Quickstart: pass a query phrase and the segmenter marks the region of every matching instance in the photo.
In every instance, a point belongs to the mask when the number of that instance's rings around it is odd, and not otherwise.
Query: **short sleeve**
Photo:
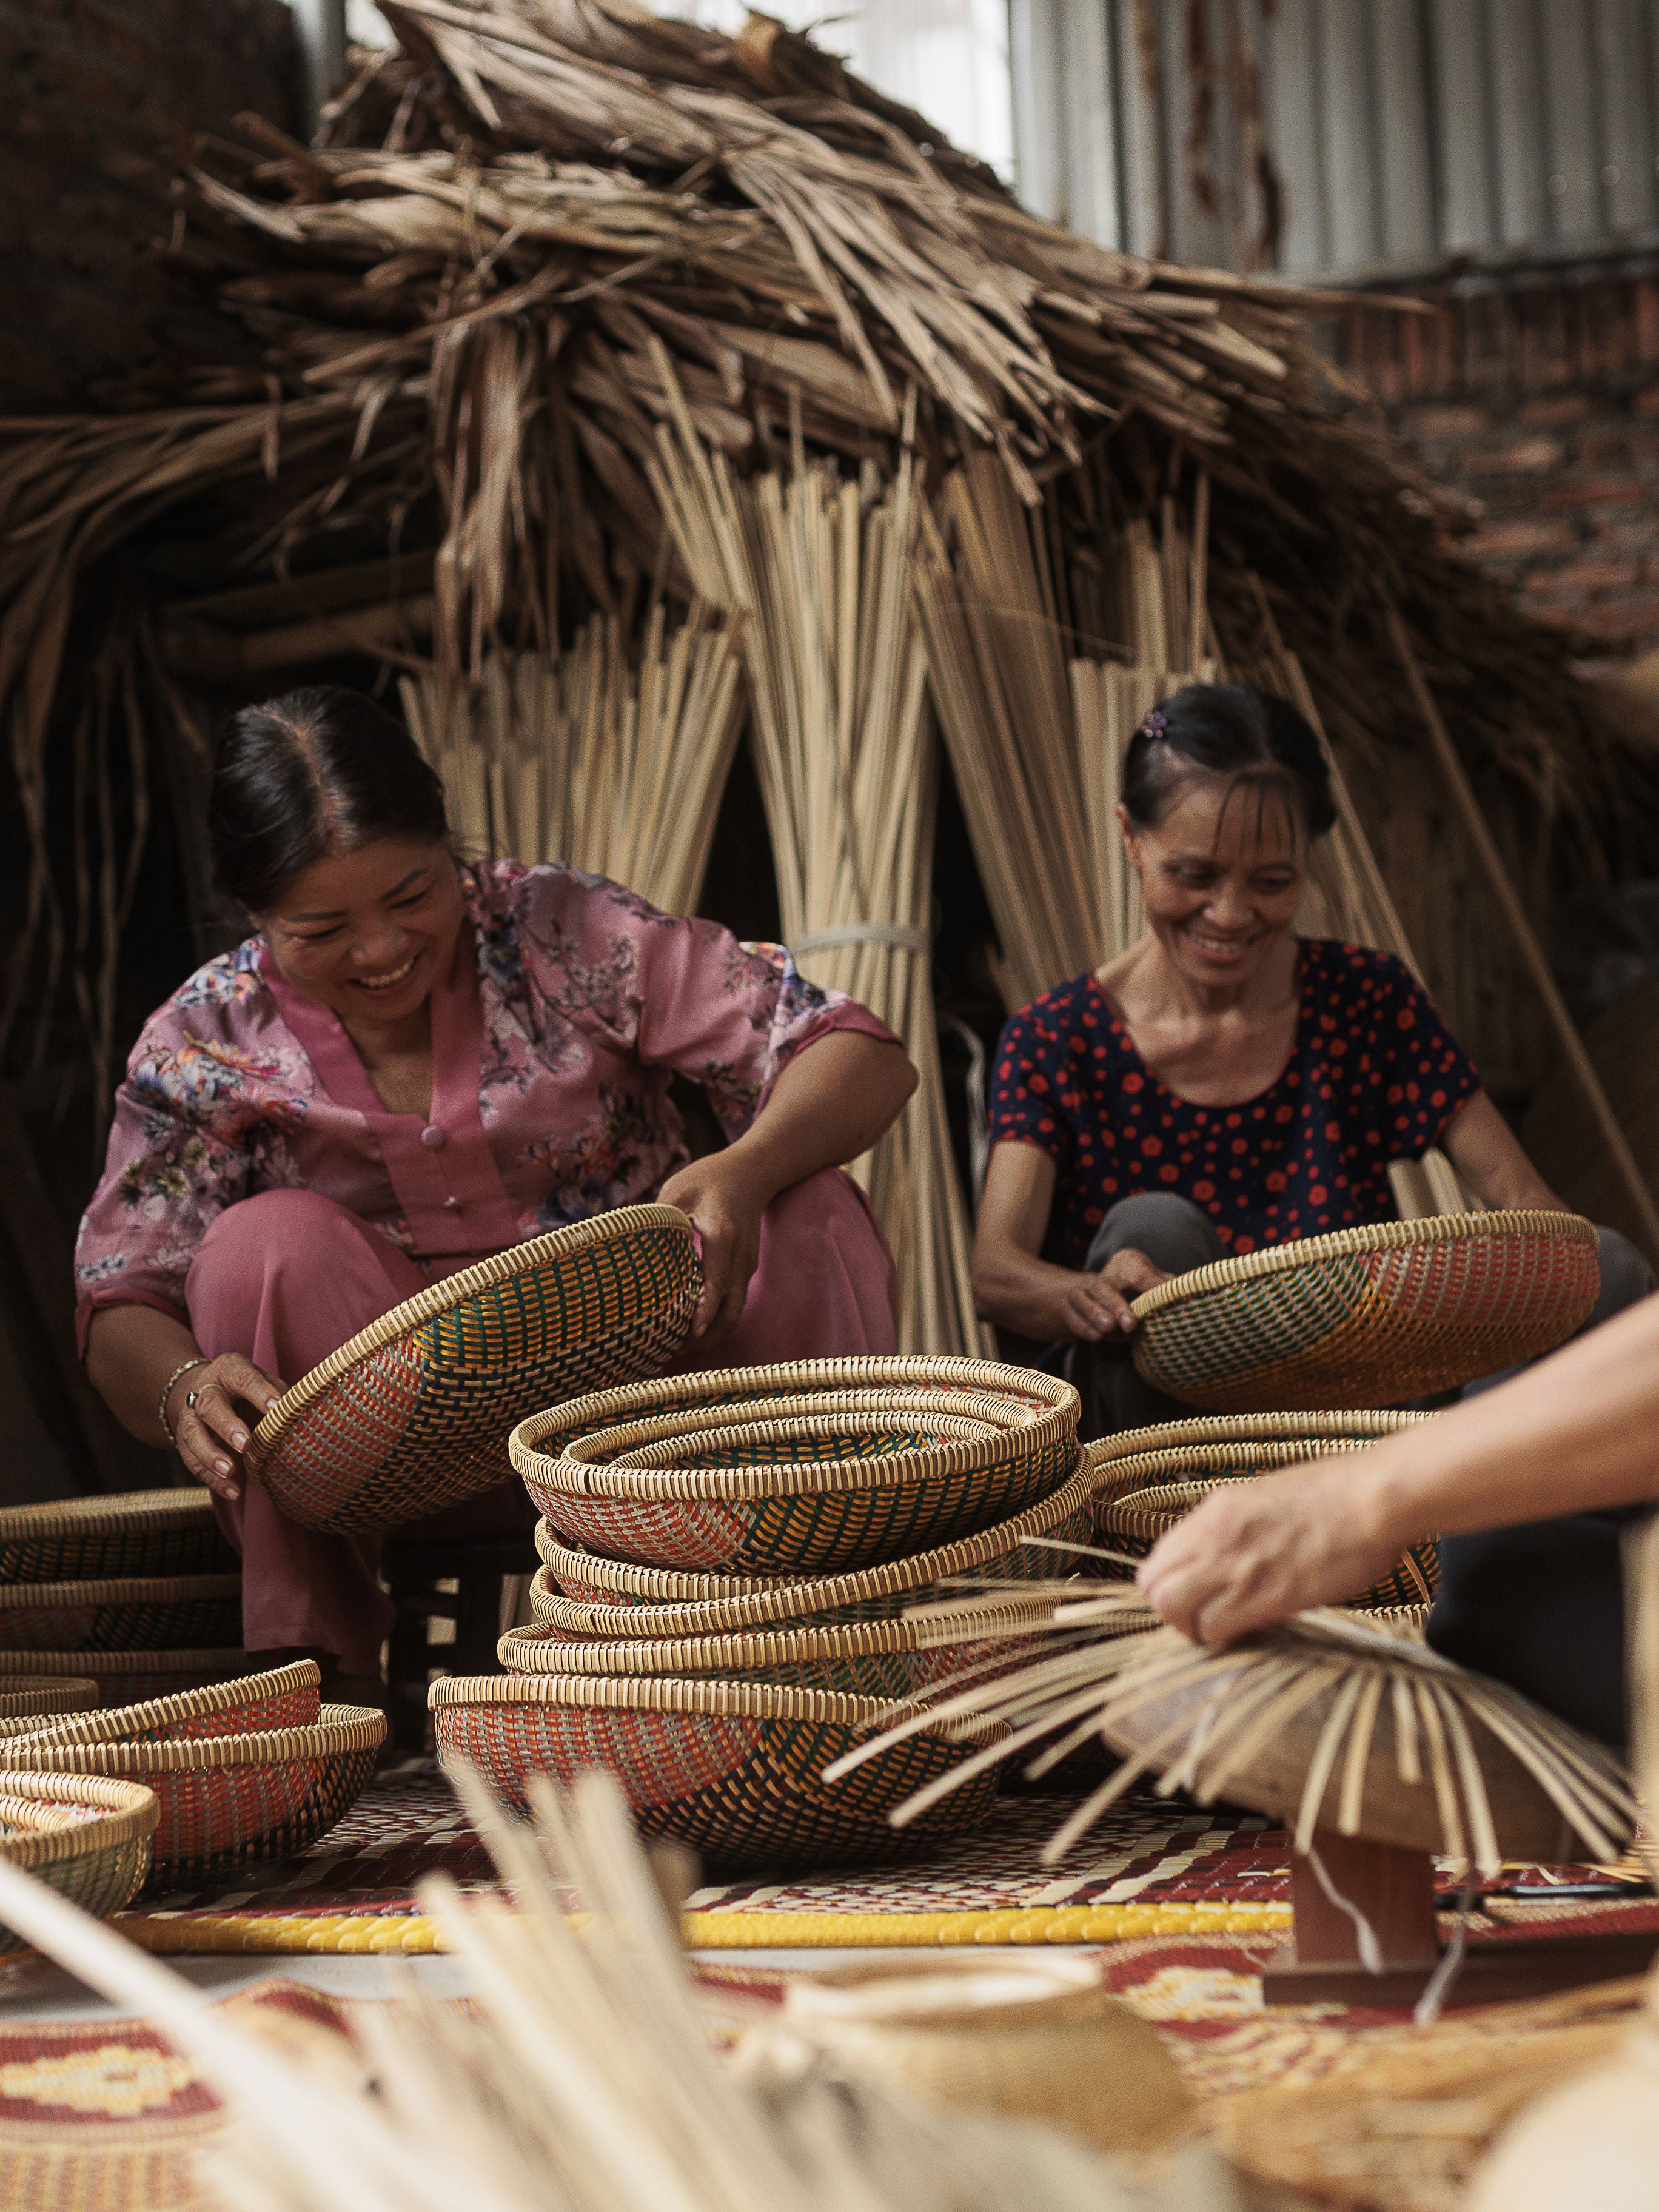
[[[1026,1007],[1006,1021],[999,1042],[988,1110],[989,1139],[993,1145],[1005,1141],[1029,1142],[1048,1153],[1062,1173],[1072,1166],[1075,1136],[1067,1119],[1056,1110],[1065,1047],[1053,1024],[1044,1017],[1040,1003]]]
[[[202,1089],[197,1054],[183,1049],[161,1018],[154,1018],[139,1038],[116,1097],[103,1174],[81,1224],[76,1250],[76,1326],[82,1355],[92,1315],[100,1306],[128,1304],[149,1305],[186,1319],[185,1279],[208,1226],[220,1212],[247,1194],[252,1163],[248,1149],[196,1109]]]
[[[897,1045],[896,1034],[856,1000],[804,978],[782,945],[741,942],[711,921],[665,915],[635,894],[605,879],[554,866],[526,871],[516,890],[519,941],[532,997],[551,1019],[562,1019],[646,1064],[672,1069],[702,1085],[728,1138],[747,1129],[785,1067],[799,1052],[834,1031],[848,1030]]]
[[[1383,1105],[1389,1158],[1417,1158],[1437,1142],[1457,1110],[1482,1088],[1474,1064],[1447,1030],[1432,1001],[1402,963],[1389,956],[1381,981],[1377,1046],[1383,1082]]]

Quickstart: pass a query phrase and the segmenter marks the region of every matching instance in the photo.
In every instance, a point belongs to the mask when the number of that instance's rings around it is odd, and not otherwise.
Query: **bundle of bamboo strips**
[[[735,484],[721,456],[708,457],[687,413],[677,413],[672,435],[665,426],[652,480],[700,593],[732,611],[749,679],[753,749],[772,842],[783,932],[804,974],[851,994],[899,1034],[921,1077],[917,1091],[889,1134],[854,1167],[895,1248],[900,1347],[907,1352],[977,1353],[992,1346],[974,1311],[966,1211],[951,1150],[930,984],[931,881],[936,788],[935,744],[910,580],[921,507],[914,459],[906,447],[892,483],[878,495],[819,465]]]
[[[738,657],[731,627],[699,606],[671,632],[660,602],[652,610],[638,656],[630,653],[616,617],[594,616],[564,654],[491,653],[479,678],[469,684],[436,665],[403,680],[402,696],[410,729],[449,795],[453,823],[464,846],[536,862],[557,860],[622,883],[669,913],[692,913],[702,888],[720,803],[741,732],[744,708]]]

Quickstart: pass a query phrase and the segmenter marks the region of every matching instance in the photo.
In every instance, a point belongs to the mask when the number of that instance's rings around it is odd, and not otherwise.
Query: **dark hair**
[[[338,686],[307,687],[236,714],[218,748],[210,792],[207,817],[218,888],[252,913],[270,908],[287,881],[315,862],[393,836],[435,842],[447,838],[444,787],[404,727],[368,696]]]
[[[1152,712],[1131,739],[1125,759],[1121,796],[1131,822],[1139,830],[1155,828],[1167,814],[1182,785],[1198,777],[1217,777],[1255,796],[1259,810],[1275,797],[1286,805],[1312,839],[1331,828],[1336,817],[1328,763],[1320,740],[1304,717],[1288,700],[1238,684],[1190,684]]]

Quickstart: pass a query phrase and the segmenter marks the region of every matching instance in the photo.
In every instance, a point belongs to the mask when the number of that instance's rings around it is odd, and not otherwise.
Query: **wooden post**
[[[1650,1255],[1659,1261],[1659,1211],[1567,1009],[1424,677],[1397,610],[1389,603],[1389,618],[1393,641],[1452,798],[1495,901],[1509,928],[1522,961],[1540,998],[1563,1054],[1645,1231]]]

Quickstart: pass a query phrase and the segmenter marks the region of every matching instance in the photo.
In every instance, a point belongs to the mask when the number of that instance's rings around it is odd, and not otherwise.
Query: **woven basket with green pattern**
[[[1379,1440],[1436,1418],[1430,1413],[1344,1409],[1340,1411],[1202,1417],[1120,1432],[1088,1447],[1098,1478],[1094,1497],[1096,1526],[1101,1528],[1105,1509],[1114,1499],[1129,1492],[1170,1483],[1249,1477],[1310,1460],[1363,1451]]]
[[[131,1780],[50,1771],[21,1771],[0,1773],[0,1856],[93,1916],[104,1918],[124,1907],[142,1887],[151,1863],[152,1839],[160,1815],[155,1792]],[[0,1923],[0,1955],[26,1948]]]
[[[0,1583],[42,1583],[100,1578],[138,1579],[238,1571],[237,1555],[217,1525],[207,1492],[194,1487],[73,1498],[0,1509]]]
[[[56,1773],[140,1782],[154,1794],[159,1806],[149,1893],[198,1887],[256,1863],[286,1858],[305,1849],[334,1826],[356,1801],[370,1775],[387,1729],[385,1715],[372,1709],[322,1705],[316,1724],[234,1735],[129,1741],[41,1742],[38,1735],[0,1741],[0,1793],[7,1787],[7,1769],[48,1765]]]
[[[713,1869],[726,1872],[816,1870],[927,1856],[945,1838],[982,1823],[995,1802],[996,1768],[978,1774],[905,1829],[894,1831],[887,1817],[899,1802],[969,1759],[988,1741],[986,1731],[960,1731],[941,1723],[919,1732],[832,1785],[821,1779],[828,1765],[863,1741],[886,1710],[875,1699],[726,1680],[541,1674],[439,1679],[428,1695],[441,1759],[470,1762],[500,1798],[523,1808],[530,1777],[545,1774],[568,1785],[595,1768],[616,1776],[642,1835],[671,1837],[696,1850]]]
[[[1081,1451],[1075,1473],[1045,1500],[977,1534],[878,1566],[811,1578],[691,1575],[631,1565],[561,1545],[544,1522],[536,1534],[544,1566],[531,1585],[532,1608],[539,1625],[574,1635],[678,1637],[737,1632],[772,1626],[845,1625],[897,1617],[908,1608],[948,1594],[955,1577],[981,1585],[1060,1578],[1079,1571],[1079,1550],[1091,1541],[1090,1503],[1096,1475]]]
[[[1075,1465],[1076,1393],[1061,1384],[1052,1405],[1037,1411],[1029,1399],[897,1389],[779,1397],[748,1409],[700,1405],[601,1427],[568,1442],[556,1459],[532,1449],[537,1422],[523,1424],[509,1447],[531,1496],[562,1536],[611,1557],[672,1570],[805,1576],[872,1565],[973,1534],[1038,1500],[1061,1483]]]
[[[702,1282],[690,1218],[676,1209],[655,1205],[621,1208],[516,1246],[447,1278],[392,1309],[293,1384],[259,1421],[247,1451],[249,1469],[289,1516],[306,1527],[338,1533],[376,1532],[424,1516],[486,1491],[512,1474],[505,1443],[513,1425],[537,1408],[625,1379],[659,1373],[676,1358],[688,1334]]]
[[[1274,1246],[1175,1276],[1134,1299],[1133,1358],[1144,1379],[1182,1401],[1222,1411],[1277,1410],[1395,1405],[1458,1386],[1555,1348],[1586,1320],[1599,1289],[1596,1229],[1585,1218],[1560,1212],[1493,1212],[1379,1224]]]
[[[1204,1481],[1173,1483],[1120,1493],[1097,1513],[1097,1528],[1101,1547],[1135,1561],[1146,1558],[1165,1533],[1212,1494],[1238,1486],[1237,1477]],[[1425,1607],[1431,1603],[1439,1577],[1437,1542],[1431,1537],[1411,1544],[1402,1553],[1395,1572],[1344,1601],[1352,1609],[1368,1612]],[[1127,1577],[1133,1569],[1103,1567],[1103,1573]]]

